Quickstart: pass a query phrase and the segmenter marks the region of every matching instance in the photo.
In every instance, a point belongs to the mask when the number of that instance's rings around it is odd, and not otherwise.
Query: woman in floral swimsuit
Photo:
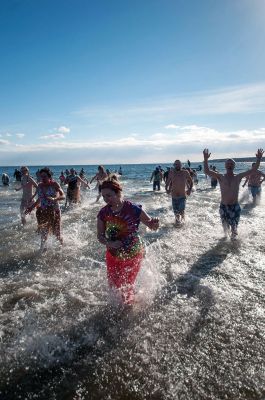
[[[44,168],[40,170],[41,182],[37,185],[36,193],[38,197],[37,201],[31,206],[26,209],[25,213],[27,214],[31,212],[36,206],[37,208],[36,214],[38,226],[38,231],[41,235],[41,249],[45,249],[45,245],[49,234],[50,233],[54,234],[62,245],[63,239],[61,235],[61,214],[59,205],[59,201],[65,199],[64,193],[59,184],[52,180],[52,174],[49,168]]]

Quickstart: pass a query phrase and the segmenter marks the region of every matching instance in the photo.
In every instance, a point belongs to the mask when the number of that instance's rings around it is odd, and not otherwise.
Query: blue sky
[[[43,164],[88,164],[154,162],[169,162],[177,158],[199,161],[203,147],[209,147],[215,157],[252,155],[258,147],[264,147],[265,131],[265,49],[265,0],[97,0],[1,0],[0,5],[0,165]]]

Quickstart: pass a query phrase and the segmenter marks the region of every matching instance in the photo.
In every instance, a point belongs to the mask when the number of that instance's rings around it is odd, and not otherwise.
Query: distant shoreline
[[[47,166],[51,168],[56,167],[70,167],[74,166],[83,167],[89,166],[90,167],[96,167],[100,164],[46,164],[37,165],[29,164],[27,166],[30,168],[38,168]],[[172,165],[172,160],[171,162],[143,163],[119,163],[115,164],[111,163],[111,164],[107,163],[104,165],[112,167],[113,166],[118,167],[116,166],[145,165]],[[254,162],[256,161],[256,157],[243,157],[239,158],[232,158],[237,162]],[[220,159],[210,159],[208,160],[209,164],[211,164],[217,162],[224,162],[228,159],[227,158],[224,158]],[[6,165],[0,166],[0,169],[9,168],[19,168],[19,167],[18,163],[17,165]],[[203,160],[199,161],[191,161],[191,164],[203,164]],[[187,161],[181,161],[184,166],[187,164]]]
[[[254,162],[256,161],[256,157],[246,157],[242,158],[232,158],[237,162]],[[228,159],[226,158],[224,159],[209,159],[208,161],[209,163],[214,162],[224,162]]]

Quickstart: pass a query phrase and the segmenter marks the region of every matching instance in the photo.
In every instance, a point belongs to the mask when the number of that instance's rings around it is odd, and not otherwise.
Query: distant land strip
[[[237,162],[254,162],[256,161],[256,157],[245,157],[241,158],[232,158]],[[224,158],[226,159],[209,159],[208,161],[209,163],[216,162],[224,162],[229,158]]]

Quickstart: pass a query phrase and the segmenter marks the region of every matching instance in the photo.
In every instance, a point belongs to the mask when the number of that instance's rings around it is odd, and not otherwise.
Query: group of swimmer
[[[97,216],[97,237],[100,243],[106,246],[106,255],[107,273],[109,285],[119,293],[123,304],[131,305],[134,301],[134,283],[144,255],[144,249],[138,231],[141,222],[152,230],[157,230],[159,226],[159,219],[150,217],[142,207],[123,198],[123,190],[118,174],[110,174],[103,166],[99,166],[98,171],[89,182],[97,181],[98,191],[97,202],[101,195],[106,204],[99,212]],[[39,170],[40,180],[38,184],[29,174],[28,167],[21,167],[21,185],[17,190],[23,191],[20,208],[22,224],[26,222],[25,216],[37,208],[36,215],[39,232],[41,236],[41,249],[45,251],[47,238],[50,233],[54,234],[61,244],[64,244],[61,229],[61,213],[59,202],[65,199],[64,191],[59,184],[53,179],[51,170],[46,167]],[[261,182],[265,179],[265,174],[258,170],[263,153],[263,149],[257,149],[256,160],[251,169],[236,175],[234,171],[236,163],[232,158],[225,161],[225,174],[220,173],[214,168],[209,168],[208,161],[211,154],[207,148],[203,150],[204,161],[204,173],[219,183],[221,195],[220,212],[221,221],[226,234],[230,234],[233,241],[239,235],[237,230],[241,211],[238,200],[240,183],[243,177],[247,178],[244,184],[248,183],[254,199],[260,193]],[[186,198],[192,193],[194,181],[188,168],[182,168],[181,160],[176,160],[171,168],[164,172],[167,177],[162,176],[162,171],[158,168],[159,175],[164,179],[166,192],[171,195],[176,224],[181,225],[185,219]],[[66,198],[72,202],[79,202],[78,192],[81,184],[88,188],[90,186],[82,169],[79,175],[71,168],[62,183],[68,185]]]
[[[160,191],[161,187],[161,182],[165,181],[165,185],[166,183],[171,169],[170,167],[166,167],[166,172],[161,166],[157,166],[153,172],[152,173],[150,178],[150,182],[153,182],[153,191]],[[195,169],[190,168],[190,162],[188,159],[188,167],[183,167],[181,164],[181,169],[185,170],[184,169],[188,171],[194,183],[197,184],[198,182],[197,171],[201,171],[202,169],[201,165]]]

